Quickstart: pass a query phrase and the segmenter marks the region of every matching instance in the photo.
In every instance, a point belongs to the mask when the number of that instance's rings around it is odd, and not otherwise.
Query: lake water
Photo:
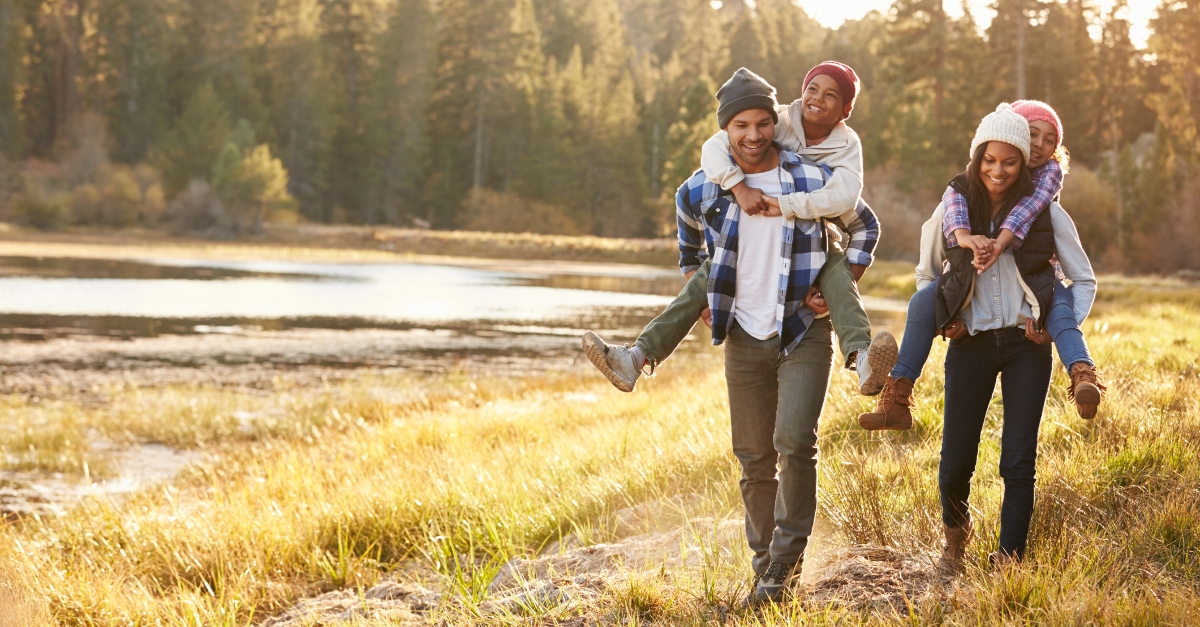
[[[56,317],[120,317],[165,320],[261,321],[300,320],[329,319],[329,326],[338,327],[336,320],[359,320],[358,326],[406,324],[424,326],[480,321],[560,324],[599,309],[651,308],[664,306],[683,281],[677,271],[647,267],[586,268],[583,264],[567,264],[568,272],[556,272],[554,264],[542,264],[536,269],[509,270],[407,263],[369,264],[163,260],[148,262],[77,260],[24,260],[0,258],[0,327],[17,326],[14,321],[33,315]]]
[[[130,260],[0,257],[0,394],[73,399],[84,405],[105,405],[108,391],[126,386],[205,385],[271,389],[281,375],[298,386],[321,386],[372,368],[410,372],[464,371],[523,375],[558,368],[580,369],[580,334],[589,328],[614,341],[628,341],[673,298],[684,282],[677,270],[644,266],[554,262],[508,262],[462,259],[449,263],[312,263],[269,261],[237,262],[182,259]],[[27,472],[0,471],[0,517],[53,512],[85,496],[123,494],[148,482],[168,478],[196,455],[149,442],[127,450],[114,448],[108,456],[117,475],[101,482]],[[886,319],[904,303],[866,299],[874,320]],[[704,350],[707,330],[700,324],[684,350]]]

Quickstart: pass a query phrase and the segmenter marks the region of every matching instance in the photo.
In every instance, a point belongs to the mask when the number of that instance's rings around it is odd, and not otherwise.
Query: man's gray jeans
[[[815,519],[817,483],[817,426],[828,385],[833,355],[829,318],[816,319],[796,349],[786,357],[780,357],[780,336],[764,340],[755,339],[735,324],[725,343],[725,362],[731,418],[733,450],[742,467],[741,491],[746,511],[747,542],[754,553],[752,564],[755,574],[765,574],[770,560],[793,563],[803,558]]]

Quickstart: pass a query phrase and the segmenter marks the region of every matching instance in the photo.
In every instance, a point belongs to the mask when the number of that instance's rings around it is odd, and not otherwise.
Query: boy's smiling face
[[[1029,121],[1030,140],[1030,158],[1028,167],[1035,170],[1048,162],[1056,150],[1058,139],[1054,126],[1043,120]]]
[[[846,114],[843,98],[833,78],[824,74],[817,74],[806,87],[802,99],[804,120],[812,124],[820,126],[833,126],[843,119]]]

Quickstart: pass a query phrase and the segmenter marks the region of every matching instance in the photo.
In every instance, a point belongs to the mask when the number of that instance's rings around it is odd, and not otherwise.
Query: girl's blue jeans
[[[928,358],[933,341],[937,335],[934,310],[935,306],[936,283],[932,283],[914,294],[910,300],[904,334],[897,363],[891,372],[893,378],[906,378],[914,382],[919,377]],[[1046,330],[1051,336],[1063,363],[1068,369],[1076,363],[1083,362],[1094,366],[1083,335],[1075,319],[1073,296],[1071,290],[1056,281],[1051,307],[1046,319]]]

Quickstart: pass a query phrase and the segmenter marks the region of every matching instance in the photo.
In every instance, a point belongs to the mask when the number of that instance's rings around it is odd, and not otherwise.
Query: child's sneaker
[[[884,331],[877,334],[866,351],[858,351],[856,359],[856,370],[859,376],[860,384],[860,394],[868,396],[874,396],[879,394],[883,388],[888,375],[894,367],[898,357],[898,348],[896,340],[890,333]]]
[[[606,377],[615,387],[624,392],[632,392],[641,373],[640,364],[635,364],[635,360],[629,345],[620,346],[607,344],[596,334],[589,331],[584,334],[582,341],[583,350],[589,359]]]
[[[1085,419],[1092,419],[1095,415],[1099,404],[1103,399],[1106,388],[1101,381],[1098,373],[1093,365],[1081,361],[1074,364],[1070,370],[1070,387],[1068,391],[1068,397],[1075,402],[1079,415]]]

